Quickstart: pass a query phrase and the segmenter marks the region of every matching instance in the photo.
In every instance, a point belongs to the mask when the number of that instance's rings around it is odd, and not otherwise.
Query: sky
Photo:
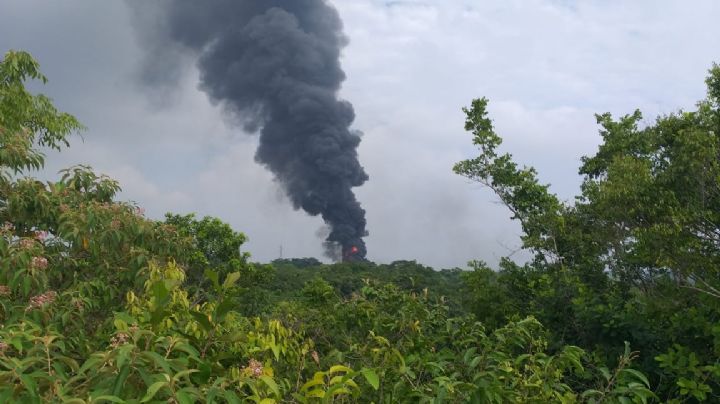
[[[340,60],[347,76],[339,96],[353,103],[357,117],[352,127],[364,133],[357,153],[371,179],[355,191],[368,216],[368,259],[383,263],[405,258],[438,268],[465,267],[469,260],[481,259],[493,266],[507,254],[520,259],[520,226],[510,220],[510,213],[488,189],[452,173],[454,162],[478,155],[464,129],[462,108],[478,97],[490,98],[489,114],[504,142],[502,148],[522,164],[537,168],[540,179],[564,200],[572,202],[581,180],[577,173],[581,156],[593,154],[600,140],[594,114],[608,112],[621,116],[640,108],[648,125],[659,115],[692,108],[705,94],[704,78],[713,61],[720,62],[720,2],[713,0],[577,0],[428,0],[422,1],[334,0],[349,40]],[[10,49],[28,50],[39,62],[50,83],[31,87],[50,96],[58,107],[77,116],[89,129],[71,140],[71,147],[60,153],[48,152],[46,169],[33,175],[48,179],[57,178],[57,170],[82,163],[118,180],[123,189],[119,199],[137,202],[149,217],[159,219],[167,212],[217,216],[250,238],[243,248],[261,263],[282,257],[322,257],[323,220],[293,209],[270,173],[253,161],[258,138],[240,131],[198,87],[198,72],[191,60],[182,66],[179,84],[162,92],[145,87],[139,79],[143,54],[133,15],[123,1],[63,0],[3,0],[0,4],[0,53]]]

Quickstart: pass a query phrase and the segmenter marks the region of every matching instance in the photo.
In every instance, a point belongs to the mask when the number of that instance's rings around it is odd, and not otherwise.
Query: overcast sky
[[[519,228],[491,192],[452,173],[453,162],[477,155],[463,126],[462,108],[481,95],[489,98],[491,115],[508,151],[521,163],[537,167],[541,179],[565,200],[572,200],[581,179],[576,175],[580,157],[594,152],[599,142],[594,113],[626,114],[639,107],[649,123],[658,115],[692,107],[705,94],[704,78],[713,61],[720,62],[720,2],[713,0],[593,0],[432,0],[418,1],[334,0],[351,43],[343,51],[342,65],[348,76],[340,95],[354,104],[357,117],[353,127],[365,133],[358,154],[371,179],[356,192],[368,215],[368,258],[380,263],[409,258],[438,268],[464,266],[469,259],[482,259],[494,264],[519,246]],[[82,162],[122,182],[121,199],[137,201],[151,218],[161,218],[166,211],[217,216],[249,236],[246,248],[258,262],[277,258],[282,244],[284,257],[322,256],[323,221],[292,209],[270,174],[253,161],[257,139],[226,123],[220,110],[197,88],[198,74],[190,63],[177,89],[163,95],[142,87],[137,79],[142,55],[131,15],[122,1],[64,0],[1,0],[0,5],[0,53],[8,49],[27,49],[38,59],[50,82],[41,89],[61,108],[77,116],[88,128],[65,152],[49,154],[43,178],[53,178],[58,169]]]

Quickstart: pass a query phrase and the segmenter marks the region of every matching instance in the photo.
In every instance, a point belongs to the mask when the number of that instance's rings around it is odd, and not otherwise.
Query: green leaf
[[[471,357],[476,354],[477,348],[475,347],[471,347],[473,348],[469,348],[465,353],[463,357],[463,362],[467,364],[470,360]]]
[[[350,395],[352,392],[348,389],[344,387],[337,386],[333,388],[328,392],[330,396],[334,396],[344,394]]]
[[[353,370],[346,366],[340,365],[334,365],[329,369],[328,373],[331,374],[342,372],[344,373],[353,372],[351,371]]]
[[[155,304],[158,306],[162,306],[170,297],[170,291],[167,281],[163,280],[158,280],[152,284],[152,295],[155,299]]]
[[[27,392],[33,397],[36,397],[38,393],[37,389],[37,385],[33,379],[33,378],[28,375],[22,374],[19,377],[22,383],[25,387]]]
[[[648,380],[644,374],[634,369],[623,369],[622,371],[623,373],[627,373],[633,376],[638,380],[642,381],[642,383],[647,387],[651,386]]]
[[[344,376],[337,375],[337,376],[332,377],[328,383],[329,386],[333,386],[344,381]]]
[[[92,400],[93,403],[107,401],[115,403],[125,403],[126,401],[116,396],[110,395],[104,395],[96,397]]]
[[[323,398],[325,395],[325,391],[321,389],[316,389],[311,391],[310,391],[305,394],[305,397],[310,398]]]
[[[223,319],[226,314],[234,308],[234,302],[230,299],[223,299],[220,303],[215,310],[215,316],[217,320],[219,320]]]
[[[207,331],[211,331],[214,327],[210,320],[209,321],[208,316],[203,313],[196,311],[190,311],[190,313],[197,322]]]
[[[188,369],[181,371],[174,375],[172,379],[173,381],[177,381],[184,377],[188,376],[193,373],[199,372],[199,370],[195,369]]]
[[[205,362],[198,362],[197,366],[198,372],[192,375],[192,379],[195,384],[204,384],[208,382],[212,374],[212,366]]]
[[[4,388],[0,387],[0,402],[4,403],[8,403],[11,402],[10,399],[13,395],[14,391],[12,388],[2,389]]]
[[[153,351],[146,351],[142,353],[141,352],[141,356],[148,359],[158,367],[162,368],[163,371],[167,373],[172,373],[171,365],[166,358]]]
[[[187,389],[183,389],[181,390],[180,390],[175,393],[175,397],[177,398],[179,404],[192,404],[196,402],[193,398],[186,390]]]
[[[116,365],[118,368],[122,368],[126,362],[130,359],[130,353],[134,350],[135,346],[131,344],[126,344],[118,348],[118,353],[116,359]]]
[[[146,393],[144,397],[142,398],[141,403],[144,403],[149,401],[156,395],[159,390],[168,385],[168,381],[159,381],[154,383],[148,388]]]
[[[165,305],[163,304],[161,305],[160,305],[152,312],[150,322],[153,326],[158,326],[162,320],[166,318],[166,317],[171,313],[164,309]]]
[[[90,368],[94,367],[98,364],[103,361],[103,358],[99,356],[93,356],[91,357],[85,361],[78,371],[78,374],[82,374],[87,370]]]
[[[208,269],[204,271],[204,273],[205,277],[209,279],[212,283],[216,291],[220,292],[220,288],[218,276],[218,273],[209,269]]]
[[[241,275],[240,272],[232,272],[227,275],[225,280],[223,284],[223,289],[228,289],[234,286],[236,282],[240,279]]]
[[[319,385],[324,385],[325,381],[321,378],[314,378],[304,384],[303,385],[300,390],[301,391],[305,391],[312,387]]]
[[[237,395],[234,391],[227,389],[223,389],[221,394],[228,402],[228,404],[240,404],[241,402],[240,398]]]
[[[273,393],[277,398],[281,398],[280,391],[277,384],[276,383],[272,378],[266,375],[263,375],[258,378],[262,381],[270,388]]]
[[[373,388],[374,390],[378,390],[379,386],[379,378],[375,371],[372,369],[362,368],[361,372],[367,381]]]
[[[125,381],[130,373],[130,368],[129,364],[125,364],[121,369],[119,373],[114,382],[112,394],[114,396],[118,396],[122,390],[124,386]]]
[[[116,330],[121,331],[127,331],[128,327],[127,323],[121,319],[116,318],[113,322],[114,326],[115,326]]]
[[[603,394],[601,391],[593,389],[591,389],[584,391],[581,395],[581,397],[586,398],[590,396],[602,395]]]
[[[270,345],[270,347],[273,353],[276,360],[279,360],[280,352],[280,346],[279,346],[273,342],[271,342]]]

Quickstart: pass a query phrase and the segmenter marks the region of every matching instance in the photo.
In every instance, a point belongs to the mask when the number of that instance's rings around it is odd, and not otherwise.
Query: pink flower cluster
[[[263,375],[264,368],[262,363],[252,358],[249,362],[248,366],[243,369],[246,372],[251,376],[255,377],[259,377]]]
[[[43,307],[44,305],[53,303],[57,297],[57,293],[54,291],[48,291],[40,295],[31,298],[29,304],[26,309],[27,311]]]
[[[123,332],[120,332],[111,338],[110,344],[112,348],[116,348],[122,345],[126,344],[129,338],[128,334],[127,334]]]
[[[0,227],[0,231],[5,232],[11,232],[15,229],[14,225],[10,222],[6,222]]]
[[[43,257],[37,257],[37,256],[32,258],[31,262],[31,266],[36,269],[45,270],[48,266],[48,262],[47,258]]]
[[[317,352],[318,351],[312,351],[311,354],[311,356],[313,360],[316,364],[319,364],[319,356]]]
[[[20,248],[25,249],[32,249],[36,244],[35,240],[31,238],[24,238],[19,241]]]
[[[47,238],[48,234],[48,232],[46,231],[36,231],[35,234],[35,239],[40,242],[42,242]]]

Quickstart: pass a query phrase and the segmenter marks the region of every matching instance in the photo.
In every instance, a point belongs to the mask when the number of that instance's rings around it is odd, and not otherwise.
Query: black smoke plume
[[[321,215],[330,230],[326,243],[328,254],[345,259],[364,258],[366,251],[362,238],[367,235],[365,214],[351,188],[362,185],[368,178],[356,155],[361,133],[349,129],[354,117],[353,105],[337,97],[345,75],[339,63],[340,52],[347,42],[338,13],[324,0],[190,0],[134,1],[130,0],[150,63],[146,64],[146,80],[155,81],[176,76],[171,63],[161,64],[153,55],[181,54],[196,57],[200,75],[200,87],[214,102],[218,102],[242,122],[246,130],[261,133],[255,159],[274,174],[296,209],[301,208],[311,215]]]

